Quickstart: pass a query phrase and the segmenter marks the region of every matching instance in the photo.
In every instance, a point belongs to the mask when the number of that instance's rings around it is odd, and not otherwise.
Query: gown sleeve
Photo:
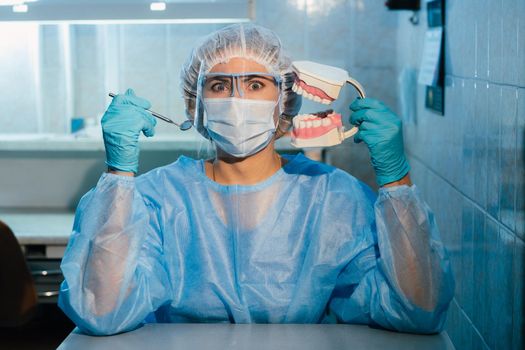
[[[83,332],[93,335],[108,335],[131,330],[141,325],[146,317],[166,302],[171,292],[167,270],[164,262],[158,202],[154,200],[153,186],[137,190],[137,179],[128,177],[105,173],[100,179],[96,187],[83,196],[77,208],[73,230],[61,266],[62,271],[65,279],[60,287],[59,306]]]
[[[360,220],[369,223],[357,228],[357,252],[339,274],[334,290],[328,305],[328,313],[339,323],[361,323],[397,331],[427,334],[439,332],[443,329],[446,318],[446,312],[454,293],[455,284],[449,259],[440,239],[438,229],[432,211],[421,198],[415,185],[409,187],[405,185],[380,189],[378,198],[372,208],[373,197],[367,194],[369,206],[360,212],[370,220]]]

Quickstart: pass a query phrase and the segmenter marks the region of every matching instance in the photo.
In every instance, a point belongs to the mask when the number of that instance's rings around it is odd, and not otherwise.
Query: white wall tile
[[[517,71],[518,85],[525,88],[525,1],[518,1],[518,5],[516,13],[518,23],[517,24],[517,42],[518,48],[517,67]]]
[[[461,1],[449,1],[446,5],[446,10],[445,19],[446,23],[445,34],[445,43],[444,47],[445,51],[445,70],[446,74],[452,74],[458,76],[462,76],[460,64],[462,57],[459,53],[461,50],[463,30],[463,24],[464,22],[461,10]]]
[[[489,49],[488,30],[489,14],[487,10],[488,2],[494,0],[478,0],[471,4],[475,7],[475,18],[474,22],[475,28],[475,56],[474,77],[480,79],[488,79],[488,65]],[[461,26],[456,30],[462,30]]]
[[[507,84],[518,85],[519,81],[518,76],[518,17],[517,11],[518,9],[518,1],[523,3],[523,0],[504,0],[502,8],[501,28],[502,32],[501,41],[502,56],[501,64],[502,66],[501,81]]]
[[[151,69],[159,70],[166,69],[167,64],[166,60],[167,42],[167,29],[166,25],[158,24],[142,24],[138,25],[120,25],[120,60],[119,65],[122,70],[132,70],[136,69],[146,71]]]
[[[371,1],[364,2],[362,7],[354,7],[353,19],[351,22],[353,33],[353,39],[351,45],[353,60],[354,65],[358,67],[367,67],[390,68],[396,66],[396,57],[391,54],[395,52],[398,21],[398,15],[395,11],[390,11],[384,6],[383,2],[376,2]],[[345,12],[340,12],[340,21],[345,21],[344,16]]]
[[[500,0],[489,1],[488,11],[489,15],[488,22],[488,44],[489,48],[488,63],[488,79],[492,82],[502,82],[503,74],[503,65],[502,67],[503,60],[502,56],[503,50],[502,46],[503,38],[502,29],[503,25],[502,12],[502,4]]]
[[[304,49],[308,45],[305,41],[305,34],[307,31],[308,23],[306,15],[306,9],[305,5],[306,1],[294,1],[266,0],[256,2],[256,23],[271,29],[275,31],[280,37],[284,46],[294,60],[303,59],[308,59],[308,52]]]
[[[523,240],[525,240],[525,89],[521,88],[518,91],[517,125],[517,140],[516,145],[517,149],[516,152],[517,162],[516,166],[517,170],[516,179],[517,177],[516,190],[516,234]]]
[[[474,10],[475,10],[476,0],[466,0],[462,2],[460,12],[462,20],[462,24],[460,30],[462,31],[461,38],[460,50],[458,54],[460,55],[461,76],[472,78],[475,76],[476,44],[476,27],[478,19]]]
[[[501,123],[501,133],[500,176],[500,208],[501,222],[514,232],[515,229],[515,211],[517,172],[516,166],[517,116],[517,105],[518,101],[517,96],[517,88],[505,86],[502,89],[502,100],[500,113]]]

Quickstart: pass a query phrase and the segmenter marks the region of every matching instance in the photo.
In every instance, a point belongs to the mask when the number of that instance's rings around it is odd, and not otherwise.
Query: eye
[[[248,86],[250,90],[255,90],[253,91],[259,90],[265,87],[265,85],[262,81],[256,80],[251,80]]]
[[[223,92],[228,91],[228,84],[224,83],[226,82],[221,82],[220,81],[216,82],[213,82],[210,87],[211,91],[218,93],[222,93]]]

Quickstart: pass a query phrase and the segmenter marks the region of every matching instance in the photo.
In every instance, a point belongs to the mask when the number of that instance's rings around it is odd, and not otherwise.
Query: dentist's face
[[[220,63],[214,66],[207,75],[203,88],[203,98],[225,98],[232,97],[248,99],[275,101],[276,105],[274,112],[274,122],[277,122],[279,109],[277,103],[280,91],[277,83],[272,75],[256,74],[248,74],[255,72],[268,74],[267,69],[262,65],[252,60],[238,57],[234,57],[225,63]],[[227,74],[240,75],[233,77]]]

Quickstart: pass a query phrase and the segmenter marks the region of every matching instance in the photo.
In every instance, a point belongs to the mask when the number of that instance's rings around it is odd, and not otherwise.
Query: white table
[[[72,350],[95,349],[99,350],[168,349],[175,350],[182,349],[199,350],[214,349],[285,350],[289,349],[312,350],[350,349],[357,350],[361,349],[372,350],[376,349],[431,350],[453,350],[454,346],[445,332],[437,335],[420,335],[406,334],[374,329],[361,325],[274,324],[148,324],[134,331],[113,336],[97,337],[80,334],[77,328],[65,339],[58,349],[63,350]]]

